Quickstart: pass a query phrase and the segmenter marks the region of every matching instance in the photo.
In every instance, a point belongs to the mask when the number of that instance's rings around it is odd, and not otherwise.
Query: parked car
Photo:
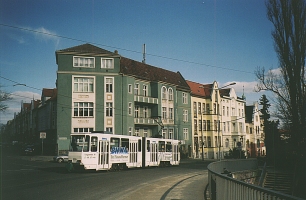
[[[36,153],[36,149],[34,145],[28,145],[24,147],[24,149],[23,153],[26,155],[34,155]]]
[[[54,156],[53,159],[54,162],[62,163],[63,162],[67,162],[68,160],[68,155],[57,155],[59,156]]]

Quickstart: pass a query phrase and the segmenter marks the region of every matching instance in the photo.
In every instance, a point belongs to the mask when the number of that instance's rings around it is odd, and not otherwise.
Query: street
[[[162,168],[158,167],[142,169],[129,169],[122,171],[115,172],[99,171],[88,171],[68,173],[65,168],[65,163],[55,163],[50,161],[38,160],[31,160],[30,156],[8,155],[2,154],[1,181],[1,195],[3,200],[10,199],[29,199],[33,200],[38,199],[116,199],[175,199],[204,199],[204,190],[207,183],[207,166],[209,162],[203,162],[200,160],[182,160],[180,166],[174,166]]]

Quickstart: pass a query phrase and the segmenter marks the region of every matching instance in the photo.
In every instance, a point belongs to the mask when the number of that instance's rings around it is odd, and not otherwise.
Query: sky
[[[20,112],[21,101],[28,103],[33,99],[40,99],[42,88],[55,88],[57,68],[55,56],[55,51],[87,43],[91,44],[110,51],[118,50],[119,54],[128,58],[139,61],[143,60],[142,47],[146,43],[146,63],[158,67],[175,72],[179,71],[186,80],[205,84],[217,81],[220,87],[233,82],[237,82],[233,87],[240,98],[244,92],[248,105],[259,100],[262,94],[254,92],[254,88],[257,82],[254,72],[259,67],[277,70],[278,66],[278,60],[274,48],[271,33],[273,29],[271,22],[266,18],[266,8],[264,0],[145,0],[99,0],[46,0],[42,1],[34,0],[0,0],[0,80],[1,90],[11,93],[12,100],[6,103],[9,107],[5,113],[1,113],[0,123],[4,123],[13,118],[15,112]]]

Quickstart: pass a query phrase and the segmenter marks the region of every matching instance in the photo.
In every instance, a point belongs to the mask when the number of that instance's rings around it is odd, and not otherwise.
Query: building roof
[[[118,53],[116,51],[115,53],[98,47],[91,44],[85,43],[87,44],[84,44],[72,47],[69,48],[56,51],[56,53],[73,53],[90,54],[105,54],[118,55]]]
[[[206,98],[209,98],[211,96],[211,92],[213,87],[213,84],[202,84],[186,80],[186,81],[189,86],[191,90],[191,95],[198,96]]]
[[[55,99],[57,96],[57,89],[55,88],[53,89],[43,88],[42,93],[42,97],[50,97],[49,101],[50,100]]]
[[[127,75],[133,76],[136,78],[142,79],[155,82],[164,82],[176,85],[179,88],[184,89],[189,91],[190,89],[186,81],[183,77],[180,72],[174,72],[160,68],[156,67],[140,62],[123,57],[121,57],[120,64],[120,73]]]

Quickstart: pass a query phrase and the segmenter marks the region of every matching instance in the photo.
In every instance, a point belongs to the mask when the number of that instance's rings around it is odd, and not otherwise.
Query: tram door
[[[150,143],[150,165],[153,166],[157,166],[158,164],[158,143]]]
[[[137,155],[138,151],[138,143],[137,139],[136,141],[132,141],[132,139],[129,144],[129,166],[132,167],[137,167],[137,163],[138,159]]]
[[[138,143],[136,139],[136,141],[132,141],[131,139],[129,146],[130,147],[129,152],[129,158],[130,156],[129,163],[130,161],[129,166],[132,167],[137,167],[137,157]]]
[[[178,145],[174,144],[172,147],[173,151],[172,149],[173,153],[172,151],[173,159],[172,157],[173,163],[174,164],[179,164],[179,156],[178,149]]]
[[[100,169],[109,169],[109,141],[105,140],[100,140],[99,143],[99,149],[98,168]]]

